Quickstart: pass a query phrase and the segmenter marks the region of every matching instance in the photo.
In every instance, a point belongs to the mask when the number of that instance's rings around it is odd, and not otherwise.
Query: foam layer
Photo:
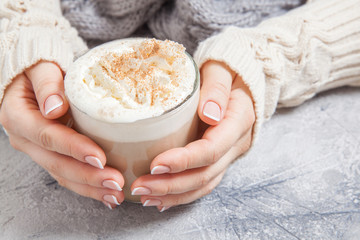
[[[70,101],[76,107],[93,118],[108,122],[131,122],[147,118],[158,116],[182,103],[193,92],[196,71],[192,61],[185,53],[185,49],[182,45],[169,41],[163,41],[152,39],[133,38],[115,41],[105,44],[93,49],[78,59],[67,73],[65,77],[65,92]]]

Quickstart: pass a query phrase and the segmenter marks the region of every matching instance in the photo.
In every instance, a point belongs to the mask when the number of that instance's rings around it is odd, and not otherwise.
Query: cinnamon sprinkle
[[[154,39],[147,39],[133,47],[134,51],[129,53],[110,53],[102,57],[99,62],[103,72],[114,80],[119,85],[126,89],[129,94],[133,96],[135,101],[140,104],[145,103],[149,94],[150,104],[154,105],[156,101],[161,101],[164,105],[171,97],[171,88],[178,87],[181,80],[177,74],[176,75],[172,69],[172,65],[176,59],[182,58],[186,58],[185,49],[182,45],[168,40],[163,41]],[[155,76],[155,71],[159,71],[159,70],[166,74],[170,79],[169,83],[161,83]],[[109,90],[113,93],[113,88]],[[166,85],[168,84],[172,85],[172,87]],[[107,88],[111,86],[102,86]],[[164,63],[160,61],[165,61]]]

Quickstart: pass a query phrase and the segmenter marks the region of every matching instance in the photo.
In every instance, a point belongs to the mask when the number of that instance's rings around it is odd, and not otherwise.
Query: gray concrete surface
[[[77,195],[61,187],[41,168],[34,163],[25,155],[12,149],[5,134],[0,132],[0,239],[186,239],[360,239],[360,89],[352,88],[342,88],[322,94],[315,98],[296,108],[279,110],[273,118],[264,127],[258,143],[247,156],[235,162],[229,169],[222,182],[211,194],[188,205],[175,207],[161,214],[154,208],[145,208],[137,204],[125,203],[112,212],[97,201]]]

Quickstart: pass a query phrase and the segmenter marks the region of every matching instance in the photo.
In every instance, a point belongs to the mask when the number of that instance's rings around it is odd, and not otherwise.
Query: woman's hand
[[[59,67],[55,64],[48,62],[40,62],[16,77],[6,90],[0,112],[0,122],[7,131],[11,145],[16,149],[28,154],[33,160],[45,169],[57,180],[59,184],[81,195],[101,201],[106,205],[111,208],[122,202],[124,198],[121,188],[124,183],[124,179],[118,170],[105,166],[106,158],[102,149],[91,140],[64,125],[69,118],[66,114],[69,106],[64,94],[63,76]]]
[[[202,83],[198,113],[202,121],[210,126],[206,129],[201,139],[190,143],[184,147],[169,150],[157,156],[151,164],[151,174],[138,178],[132,185],[132,194],[141,196],[141,201],[144,206],[156,206],[161,211],[165,210],[172,206],[189,203],[209,193],[219,184],[231,162],[250,148],[252,137],[252,128],[255,121],[255,115],[253,103],[248,87],[244,84],[241,77],[237,75],[223,63],[210,61],[203,65],[201,72]]]

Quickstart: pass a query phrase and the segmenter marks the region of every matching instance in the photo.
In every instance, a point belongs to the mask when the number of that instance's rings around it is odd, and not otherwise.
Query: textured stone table
[[[344,88],[322,94],[297,108],[280,110],[276,114],[264,127],[257,144],[247,156],[239,160],[231,166],[220,185],[209,195],[189,205],[175,207],[161,214],[154,208],[145,208],[136,204],[124,203],[116,209],[111,211],[95,200],[84,198],[58,186],[50,176],[25,155],[12,149],[5,134],[0,133],[0,239],[186,239],[360,239],[360,89],[352,88]]]

